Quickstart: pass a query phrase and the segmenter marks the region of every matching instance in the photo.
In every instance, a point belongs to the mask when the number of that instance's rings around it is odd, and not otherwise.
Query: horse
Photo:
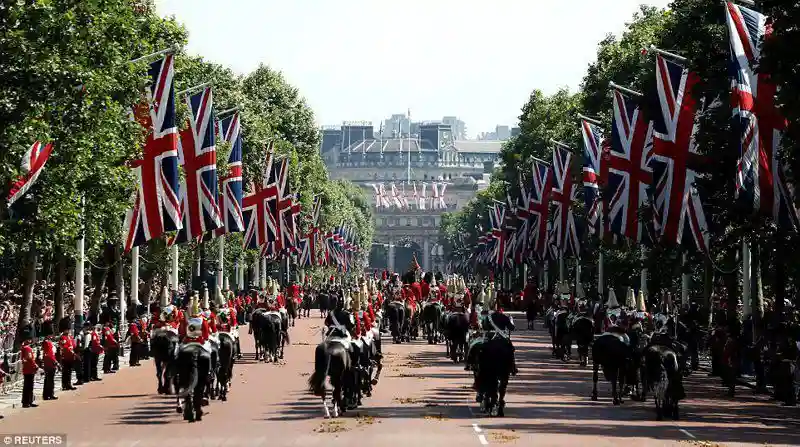
[[[326,318],[328,314],[328,310],[332,307],[331,302],[331,297],[330,292],[322,291],[317,296],[317,300],[320,312],[320,318]]]
[[[577,343],[577,348],[580,366],[584,367],[588,365],[589,348],[594,338],[594,334],[593,321],[586,316],[580,315],[572,320],[568,332],[569,332],[570,346],[573,340]]]
[[[233,370],[235,350],[235,340],[233,335],[227,332],[219,332],[219,339],[220,342],[218,356],[219,354],[219,367],[217,371],[217,388],[216,393],[218,394],[221,401],[226,401],[228,390],[233,374]]]
[[[496,416],[504,417],[505,397],[513,362],[513,350],[510,340],[506,340],[503,335],[497,334],[485,342],[479,354],[479,369],[477,373],[478,385],[478,392],[483,395],[482,406],[490,417],[496,406]]]
[[[685,393],[682,381],[683,375],[678,353],[669,346],[659,345],[649,345],[644,353],[644,359],[645,373],[642,380],[646,383],[642,391],[643,401],[647,389],[653,388],[657,420],[662,420],[665,414],[677,420],[679,416],[678,402],[685,397]]]
[[[329,336],[315,348],[315,368],[308,380],[309,389],[315,395],[320,396],[322,400],[325,418],[331,418],[331,413],[326,398],[327,390],[325,384],[326,378],[329,378],[333,389],[332,397],[334,418],[346,412],[344,401],[345,384],[351,368],[350,355],[348,351],[348,341],[349,335],[343,327],[332,327]]]
[[[422,319],[424,323],[424,332],[427,334],[428,344],[437,344],[439,341],[441,336],[440,329],[440,323],[442,319],[443,309],[442,305],[437,302],[430,302],[423,305],[422,312]]]
[[[163,327],[153,330],[151,337],[151,350],[155,366],[158,383],[158,394],[171,394],[171,385],[174,385],[175,377],[174,370],[175,354],[179,341],[179,337],[177,331],[171,330]],[[176,391],[178,386],[175,386]]]
[[[550,315],[549,325],[548,328],[551,336],[552,354],[552,358],[561,358],[565,363],[571,357],[571,340],[569,337],[568,312],[561,310],[554,310]]]
[[[262,349],[265,350],[264,362],[270,362],[277,363],[278,359],[282,357],[282,318],[279,312],[275,311],[262,312],[263,317],[258,321],[261,325],[260,332]]]
[[[303,295],[303,298],[300,307],[300,312],[301,316],[308,318],[310,317],[310,311],[312,307],[312,303],[314,300],[314,296],[312,292],[308,292]]]
[[[188,343],[180,346],[176,360],[177,380],[179,387],[177,395],[177,413],[183,412],[184,420],[193,422],[202,420],[203,412],[202,408],[204,394],[208,380],[207,379],[211,370],[211,361],[210,350],[198,343]]]
[[[613,405],[618,405],[622,404],[622,391],[624,390],[626,375],[632,355],[629,337],[624,332],[620,332],[620,328],[612,328],[613,332],[604,333],[595,339],[592,349],[593,371],[593,389],[591,398],[594,402],[598,399],[597,386],[599,368],[603,368],[604,377],[612,384]]]
[[[467,335],[469,331],[469,318],[465,312],[451,312],[446,316],[445,331],[445,335],[447,342],[447,353],[455,364],[466,358],[467,348]]]
[[[295,321],[298,317],[297,312],[298,302],[293,298],[289,297],[286,299],[285,306],[286,312],[287,326],[295,326]]]
[[[392,301],[386,303],[387,319],[394,344],[399,344],[405,341],[410,341],[407,336],[406,333],[405,321],[406,307],[401,301]]]

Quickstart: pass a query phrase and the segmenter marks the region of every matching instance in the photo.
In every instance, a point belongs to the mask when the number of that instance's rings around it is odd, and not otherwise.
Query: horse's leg
[[[329,408],[327,402],[327,390],[323,383],[323,385],[321,388],[321,396],[324,413],[324,417],[326,418],[330,418],[331,416]]]
[[[618,368],[613,368],[613,373],[612,371],[609,378],[612,385],[612,393],[613,405],[621,405],[621,399],[620,394],[622,390],[618,386],[619,381],[619,377],[621,373]]]
[[[598,400],[597,381],[598,383],[598,373],[600,365],[599,362],[595,361],[593,363],[593,389],[591,397],[591,400],[596,401]]]
[[[158,382],[158,394],[164,394],[164,383],[162,378],[163,370],[161,363],[159,360],[154,358],[154,361],[156,369],[156,374]]]
[[[506,402],[505,401],[505,397],[509,380],[509,376],[508,373],[504,373],[501,378],[498,391],[499,395],[499,398],[497,414],[498,417],[504,417],[504,410]]]

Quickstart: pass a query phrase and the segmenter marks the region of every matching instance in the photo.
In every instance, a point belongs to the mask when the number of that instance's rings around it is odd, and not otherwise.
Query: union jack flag
[[[288,181],[289,173],[289,160],[284,157],[278,163],[276,171],[276,179],[279,199],[275,205],[275,217],[277,224],[277,231],[275,241],[275,250],[276,254],[291,249],[294,245],[294,235],[291,224],[292,208],[294,201],[294,197],[289,191]]]
[[[158,238],[165,232],[182,229],[179,195],[178,152],[178,138],[176,125],[173,78],[174,74],[174,60],[171,54],[163,59],[152,63],[148,72],[152,82],[147,90],[147,100],[135,107],[134,116],[148,133],[143,151],[143,158],[132,162],[131,165],[138,180],[133,206],[127,213],[123,230],[124,234],[123,238],[125,250],[141,245],[152,239]]]
[[[616,88],[613,92],[613,113],[611,147],[603,161],[602,171],[609,192],[608,211],[607,217],[611,231],[622,236],[627,236],[631,241],[650,243],[649,237],[642,237],[647,233],[640,217],[641,211],[647,202],[647,194],[653,181],[653,170],[649,164],[653,149],[653,124],[646,116],[636,100],[626,96]]]
[[[528,246],[530,219],[531,215],[528,208],[529,202],[529,194],[520,178],[520,195],[518,202],[514,208],[516,214],[517,226],[513,236],[514,241],[513,243],[514,247],[513,256],[514,263],[520,264],[525,260],[528,253]]]
[[[600,178],[604,139],[601,127],[585,120],[581,120],[581,130],[584,144],[583,159],[583,191],[589,234],[593,235],[599,232],[601,238],[605,230],[601,224],[604,220],[603,213],[602,199],[599,194],[601,182]]]
[[[231,150],[228,160],[228,174],[221,179],[220,207],[224,215],[224,230],[218,231],[218,235],[222,233],[244,232],[244,222],[242,212],[243,189],[242,166],[242,141],[240,117],[238,112],[220,120],[220,130],[223,140],[231,144]]]
[[[698,112],[698,103],[691,94],[699,79],[696,74],[675,63],[657,55],[656,60],[657,91],[661,112],[654,117],[654,146],[651,164],[654,174],[654,195],[657,224],[657,229],[663,239],[670,243],[686,244],[693,240],[693,244],[702,252],[707,252],[709,233],[703,209],[695,183],[707,161],[697,153],[695,138],[697,127],[695,118]]]
[[[298,258],[297,262],[300,267],[308,267],[314,264],[312,262],[313,256],[312,256],[310,240],[307,236],[298,240]]]
[[[202,237],[206,232],[218,229],[223,226],[222,214],[218,205],[218,184],[216,164],[215,127],[212,92],[210,86],[197,93],[187,97],[187,105],[190,112],[189,127],[181,132],[181,143],[179,147],[180,161],[184,168],[185,178],[182,203],[183,226],[173,243],[182,243]]]
[[[528,208],[530,214],[532,218],[531,232],[532,248],[541,260],[547,259],[548,253],[548,228],[549,204],[553,181],[552,170],[546,163],[534,160],[533,164],[531,185]]]
[[[760,58],[762,41],[771,37],[772,29],[767,24],[767,16],[727,1],[726,15],[730,37],[732,66],[736,69],[732,84],[733,114],[739,127],[740,137],[740,159],[737,167],[736,186],[736,197],[751,206],[755,213],[772,217],[782,226],[796,231],[800,225],[798,211],[794,205],[791,189],[787,183],[780,160],[780,141],[788,123],[777,109],[775,102],[776,87],[768,74],[754,71],[754,67]]]
[[[37,140],[26,152],[22,159],[21,168],[24,173],[17,178],[13,183],[9,194],[7,198],[9,208],[19,199],[24,196],[36,181],[43,170],[46,163],[53,150],[53,144],[49,143],[44,145]]]
[[[251,185],[250,194],[244,197],[242,207],[245,230],[243,240],[243,249],[255,249],[267,245],[270,240],[270,231],[273,231],[272,236],[274,241],[275,222],[271,204],[277,201],[278,191],[274,178],[273,168],[274,152],[273,144],[271,142],[267,151],[265,168],[260,182]]]
[[[579,239],[574,214],[572,210],[572,202],[577,199],[577,191],[574,187],[570,170],[572,158],[571,152],[561,147],[555,147],[553,154],[553,174],[552,201],[554,205],[554,211],[551,238],[551,242],[560,256],[579,256],[580,252],[579,245]]]

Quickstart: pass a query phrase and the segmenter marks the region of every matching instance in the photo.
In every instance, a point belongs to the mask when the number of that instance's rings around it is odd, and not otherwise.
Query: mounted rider
[[[480,322],[480,327],[483,337],[477,337],[471,342],[467,353],[465,370],[470,370],[472,365],[476,363],[474,357],[475,353],[482,345],[491,340],[503,340],[507,342],[512,353],[511,375],[516,375],[518,371],[515,358],[515,349],[511,340],[510,335],[515,329],[513,318],[509,315],[505,314],[498,302],[495,312],[491,312],[487,310],[481,311]]]
[[[205,345],[211,334],[210,328],[206,319],[202,317],[202,312],[200,308],[199,295],[195,290],[190,302],[189,316],[181,321],[179,328],[179,336],[182,343],[197,343],[201,345]]]

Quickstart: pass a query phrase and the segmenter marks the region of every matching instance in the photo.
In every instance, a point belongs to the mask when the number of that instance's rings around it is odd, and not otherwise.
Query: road
[[[287,346],[285,364],[254,363],[251,338],[241,340],[245,358],[236,366],[234,382],[227,403],[212,401],[202,422],[189,424],[174,411],[174,400],[156,395],[153,365],[127,369],[74,392],[59,393],[59,401],[41,403],[37,409],[9,409],[0,424],[0,433],[66,433],[69,446],[258,446],[461,446],[484,445],[555,446],[591,443],[592,447],[628,445],[800,445],[800,416],[796,408],[783,408],[743,390],[734,400],[727,399],[717,380],[696,374],[686,380],[689,399],[682,403],[682,420],[655,422],[652,403],[625,402],[620,408],[610,405],[610,387],[602,382],[599,402],[591,402],[591,370],[551,359],[545,331],[521,331],[514,335],[520,374],[510,383],[506,418],[482,418],[474,401],[469,373],[444,358],[444,346],[432,346],[422,341],[400,345],[384,344],[385,366],[382,381],[360,409],[336,420],[323,420],[321,402],[306,390],[306,381],[313,368],[313,348],[319,341],[320,318],[302,319],[290,331],[293,344]]]

